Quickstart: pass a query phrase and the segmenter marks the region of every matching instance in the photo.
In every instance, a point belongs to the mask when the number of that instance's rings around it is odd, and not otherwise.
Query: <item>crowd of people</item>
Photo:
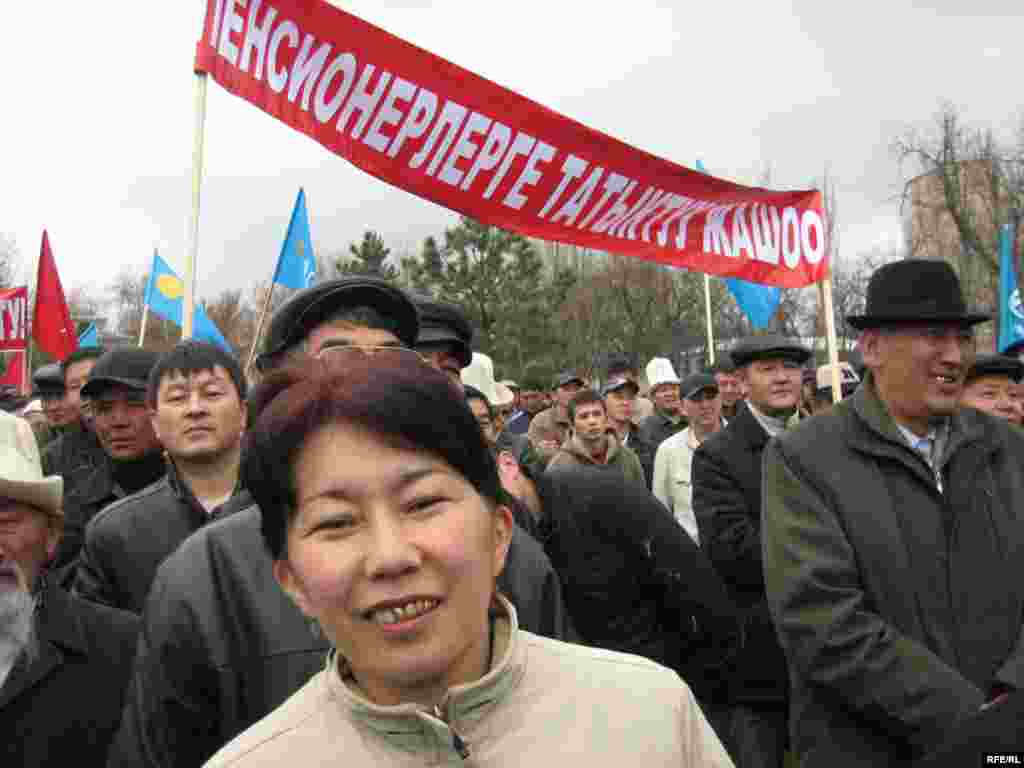
[[[602,371],[563,371],[547,386],[496,378],[490,358],[473,350],[473,328],[459,308],[367,276],[330,280],[299,292],[275,313],[252,372],[218,347],[187,339],[163,354],[132,347],[82,349],[33,376],[35,400],[0,419],[0,765],[148,767],[311,765],[525,765],[560,758],[569,765],[618,766],[635,756],[654,766],[806,767],[974,765],[983,753],[1010,755],[1024,746],[1024,584],[1015,567],[1024,556],[1024,366],[1016,355],[975,355],[973,327],[989,318],[967,309],[955,272],[942,262],[906,260],[880,267],[870,281],[865,312],[847,321],[861,332],[856,354],[835,372],[800,342],[768,334],[741,339],[712,368],[679,378],[669,358],[655,357],[641,371],[629,354],[611,355]],[[833,372],[843,385],[836,405]]]

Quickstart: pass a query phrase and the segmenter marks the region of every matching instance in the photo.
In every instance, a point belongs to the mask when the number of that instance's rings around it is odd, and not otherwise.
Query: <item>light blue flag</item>
[[[273,282],[290,288],[299,289],[311,286],[316,280],[316,262],[312,246],[304,190],[300,188],[280,254],[274,276]]]
[[[88,327],[83,330],[79,335],[78,340],[78,344],[80,348],[85,347],[99,347],[99,340],[98,331],[94,323],[90,323]]]
[[[999,245],[1000,249],[1000,325],[998,342],[999,352],[1004,352],[1013,345],[1024,341],[1024,310],[1022,306],[1020,293],[1018,289],[1013,256],[1011,225],[1004,225],[1000,231]]]
[[[182,325],[184,283],[167,263],[155,252],[145,294],[145,304],[156,314],[180,326]],[[208,316],[202,306],[197,304],[193,310],[193,337],[198,340],[218,345],[229,352],[233,352],[230,345],[216,326]]]
[[[781,288],[753,283],[737,278],[725,278],[725,284],[740,308],[750,321],[753,328],[760,330],[768,327],[769,323],[776,312],[781,298]],[[701,160],[697,160],[697,171],[707,172]]]

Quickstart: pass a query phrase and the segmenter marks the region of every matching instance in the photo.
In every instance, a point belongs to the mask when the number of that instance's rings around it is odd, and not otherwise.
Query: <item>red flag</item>
[[[49,243],[47,234],[44,229],[37,278],[35,303],[32,326],[32,333],[38,347],[45,351],[56,360],[62,360],[77,349],[78,343],[74,324],[71,318]]]
[[[24,351],[18,351],[8,358],[6,371],[0,377],[0,385],[8,385],[16,387],[20,393],[24,388],[24,377],[25,355]]]

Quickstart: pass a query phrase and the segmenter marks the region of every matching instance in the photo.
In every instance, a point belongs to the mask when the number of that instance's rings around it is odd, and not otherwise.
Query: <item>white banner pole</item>
[[[182,339],[192,338],[193,316],[195,300],[195,271],[198,249],[200,217],[200,203],[203,166],[204,132],[206,107],[207,77],[205,73],[195,72],[195,126],[193,150],[192,187],[192,210],[189,235],[189,242],[184,273],[184,290],[182,314]]]
[[[833,296],[832,273],[830,266],[825,277],[821,284],[824,309],[829,362],[831,369],[833,403],[838,403],[842,399],[841,380],[839,365],[835,316],[833,305]]]
[[[141,321],[140,332],[138,343],[138,347],[143,347],[146,333],[147,323],[149,311],[149,305],[145,304]]]
[[[704,291],[706,311],[706,322],[707,342],[709,361],[709,366],[714,366],[716,358],[713,336],[710,282],[710,278],[706,273],[704,276]]]

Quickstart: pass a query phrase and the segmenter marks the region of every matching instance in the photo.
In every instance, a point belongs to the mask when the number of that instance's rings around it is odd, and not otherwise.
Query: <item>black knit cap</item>
[[[419,331],[416,341],[416,346],[444,343],[453,345],[460,362],[464,368],[472,363],[472,350],[473,328],[460,308],[454,305],[437,301],[429,297],[413,293],[410,297],[419,313]]]
[[[845,320],[857,330],[918,322],[957,323],[968,326],[988,321],[989,315],[969,312],[964,300],[959,279],[951,265],[944,261],[924,259],[905,259],[880,266],[871,276],[868,287],[865,314],[849,316]]]
[[[381,279],[363,276],[357,276],[326,281],[302,290],[275,312],[271,320],[264,348],[264,357],[272,357],[296,345],[318,325],[343,308],[370,307],[397,323],[397,337],[405,346],[413,348],[419,329],[418,313],[411,300],[403,291]]]

